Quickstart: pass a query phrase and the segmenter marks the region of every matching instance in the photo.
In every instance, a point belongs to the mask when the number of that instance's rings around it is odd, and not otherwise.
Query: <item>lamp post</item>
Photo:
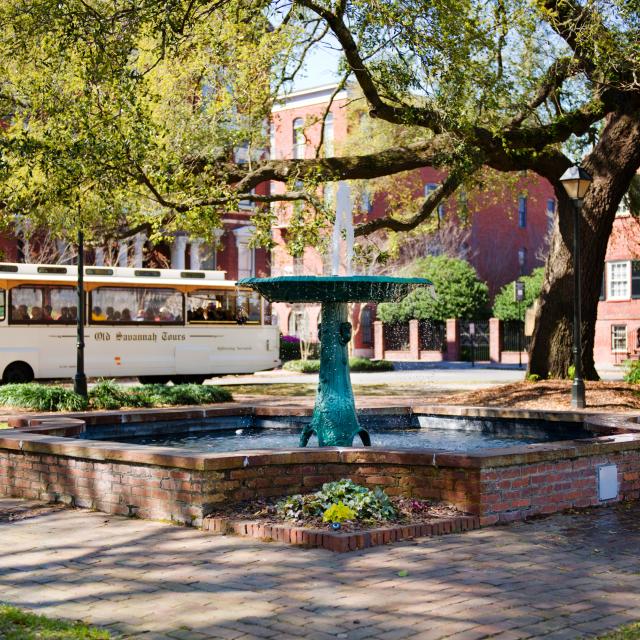
[[[88,397],[87,380],[84,368],[84,350],[85,346],[84,333],[85,300],[84,289],[84,235],[82,230],[78,230],[77,245],[78,255],[77,262],[78,266],[77,307],[77,364],[76,373],[74,377],[74,390],[77,394]]]
[[[574,361],[574,375],[572,389],[572,408],[585,408],[585,388],[582,376],[581,339],[581,287],[580,232],[580,227],[582,203],[592,181],[592,177],[583,169],[578,166],[572,166],[561,176],[560,181],[572,202],[573,208],[573,225],[574,293],[573,351]]]

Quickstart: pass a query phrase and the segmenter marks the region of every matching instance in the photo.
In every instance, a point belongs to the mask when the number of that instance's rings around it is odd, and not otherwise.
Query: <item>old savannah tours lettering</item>
[[[119,332],[115,333],[115,341],[124,342],[157,342],[158,340],[163,341],[186,341],[186,335],[171,333],[164,331],[160,333],[139,333],[131,334]],[[95,341],[109,341],[112,339],[112,335],[107,332],[96,332],[95,337]]]

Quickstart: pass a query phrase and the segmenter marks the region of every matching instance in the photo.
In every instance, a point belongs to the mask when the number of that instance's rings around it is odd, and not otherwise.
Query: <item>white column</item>
[[[188,238],[185,234],[177,234],[171,248],[171,268],[181,270],[185,269],[186,257],[185,259],[186,246]]]
[[[336,197],[336,214],[332,240],[332,271],[333,275],[339,275],[340,270],[342,238],[342,231],[345,230],[346,234],[346,275],[351,275],[351,260],[353,249],[354,232],[353,228],[351,204],[351,197],[349,185],[345,182],[339,182]]]
[[[201,270],[201,246],[204,240],[200,239],[193,239],[190,243],[190,270]]]
[[[249,243],[252,236],[254,228],[250,226],[246,226],[238,228],[233,231],[236,241],[236,245],[238,253],[238,279],[255,276],[255,254],[254,249],[249,247]]]
[[[105,256],[103,247],[96,247],[95,250],[95,257],[94,261],[96,266],[104,266],[105,262],[104,261]]]
[[[136,268],[143,268],[143,255],[144,245],[147,239],[146,234],[140,232],[136,234],[134,241],[134,259],[133,266]]]
[[[121,267],[128,267],[128,259],[129,243],[127,239],[123,239],[118,242],[118,246],[117,265]]]

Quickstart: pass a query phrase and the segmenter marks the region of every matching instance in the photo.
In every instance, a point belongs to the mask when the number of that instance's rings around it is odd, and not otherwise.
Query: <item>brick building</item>
[[[492,296],[506,283],[542,264],[541,256],[545,249],[545,241],[555,213],[556,203],[551,185],[534,175],[521,175],[513,186],[500,194],[492,193],[478,195],[466,205],[472,214],[459,252],[475,267],[481,279],[487,282]],[[349,135],[349,91],[344,89],[335,95],[329,109],[330,100],[336,89],[336,85],[326,85],[289,94],[273,109],[271,132],[271,156],[275,158],[315,158],[322,136],[323,148],[320,152],[330,156]],[[324,256],[307,247],[303,258],[293,259],[286,250],[287,208],[282,207],[274,233],[276,248],[272,254],[272,275],[308,274],[313,275],[328,274],[336,270],[331,256]],[[337,217],[341,219],[347,235],[363,217],[373,218],[385,216],[388,205],[384,194],[371,199],[365,195],[351,193],[346,182],[326,188],[324,196],[334,199]],[[314,340],[319,308],[276,304],[274,310],[282,333],[303,334]],[[372,323],[375,317],[374,306],[356,307],[354,314],[354,352],[359,355],[373,356],[373,338]],[[427,167],[418,171],[420,186],[414,196],[419,198],[437,187],[445,174]],[[439,214],[444,215],[444,209],[451,207],[457,212],[460,204],[452,199],[441,206]],[[274,191],[282,187],[278,185],[272,187]]]
[[[640,220],[622,208],[615,220],[605,259],[605,267],[597,316],[594,349],[594,359],[597,364],[621,364],[626,360],[640,358]]]

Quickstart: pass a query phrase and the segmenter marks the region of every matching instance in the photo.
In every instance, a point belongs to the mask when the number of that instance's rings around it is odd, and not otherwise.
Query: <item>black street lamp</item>
[[[84,350],[85,346],[84,331],[85,303],[84,280],[84,233],[79,229],[77,239],[77,246],[78,254],[77,263],[78,267],[77,298],[77,364],[76,373],[74,377],[74,391],[78,394],[88,398],[87,381],[84,366]]]
[[[572,389],[572,408],[585,408],[585,388],[582,375],[581,340],[581,287],[580,230],[581,212],[583,200],[592,182],[592,178],[585,170],[578,166],[572,166],[559,178],[573,205],[574,221],[573,225],[574,229],[573,255],[574,263],[574,323],[573,340],[574,374]]]

